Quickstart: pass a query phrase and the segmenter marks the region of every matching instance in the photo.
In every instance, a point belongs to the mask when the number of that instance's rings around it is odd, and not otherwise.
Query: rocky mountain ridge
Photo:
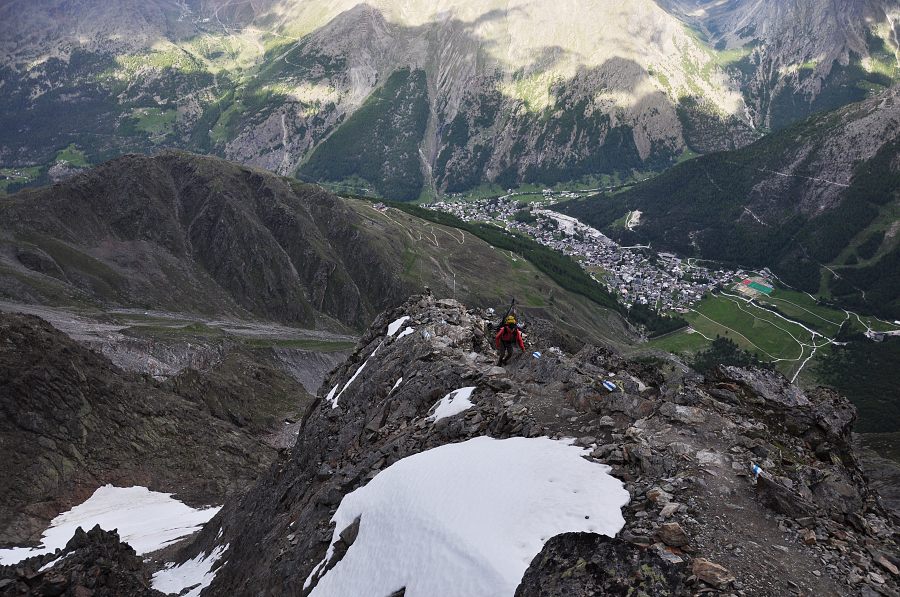
[[[618,343],[629,338],[619,317],[590,300],[564,289],[530,263],[510,252],[500,251],[466,231],[436,225],[393,208],[378,210],[369,202],[340,198],[317,187],[218,159],[179,152],[165,152],[154,157],[131,155],[113,160],[65,182],[43,189],[24,191],[0,200],[0,295],[11,302],[101,312],[120,310],[149,332],[159,319],[170,332],[180,318],[196,334],[258,336],[342,342],[379,312],[425,286],[484,307],[507,304],[511,296],[518,296],[523,309],[533,310],[577,343],[581,337]],[[127,361],[127,348],[122,341],[112,350],[123,350]]]
[[[69,293],[79,291],[127,306],[151,306],[170,310],[249,315],[312,327],[323,317],[337,318],[351,326],[360,325],[371,311],[368,297],[388,297],[403,285],[374,253],[354,243],[362,240],[352,227],[352,212],[342,207],[339,199],[314,187],[305,187],[259,171],[245,169],[220,161],[171,152],[155,157],[127,156],[101,166],[59,186],[28,192],[4,201],[3,219],[8,255],[27,269],[64,285]],[[42,303],[27,289],[21,298]]]
[[[149,576],[141,560],[130,546],[121,542],[116,531],[104,531],[98,526],[86,531],[79,529],[59,555],[37,557],[20,566],[0,566],[0,595],[12,597],[19,595],[62,595],[108,597],[161,597],[165,594],[151,588]],[[50,563],[52,570],[42,567]]]
[[[825,389],[803,392],[772,372],[724,367],[707,380],[674,361],[629,362],[607,350],[589,347],[572,356],[544,345],[538,333],[528,337],[529,350],[539,349],[541,358],[524,355],[504,368],[494,367],[487,320],[456,302],[423,295],[381,315],[359,342],[354,355],[336,371],[306,415],[298,442],[247,495],[230,501],[178,558],[180,562],[228,545],[207,594],[308,594],[353,546],[359,529],[332,529],[329,520],[344,496],[406,457],[439,446],[478,437],[569,437],[592,450],[590,459],[609,464],[632,497],[624,509],[625,527],[614,540],[560,536],[536,556],[517,595],[554,594],[562,569],[569,595],[588,595],[594,589],[646,581],[655,594],[685,595],[698,592],[745,595],[891,595],[897,592],[897,520],[868,488],[848,438],[856,414],[847,400]],[[428,418],[443,395],[464,386],[474,387],[469,409],[438,421]],[[400,335],[384,331],[401,317],[411,332]],[[323,558],[333,531],[343,539]],[[616,384],[611,392],[599,385],[603,379]],[[758,479],[750,469],[753,463],[762,467]]]

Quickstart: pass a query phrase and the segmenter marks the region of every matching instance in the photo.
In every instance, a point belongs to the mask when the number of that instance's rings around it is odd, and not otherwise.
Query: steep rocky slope
[[[0,109],[0,167],[0,189],[63,176],[87,162],[96,163],[124,152],[168,146],[213,153],[278,172],[340,181],[402,199],[416,198],[420,190],[457,191],[491,181],[507,187],[524,181],[546,183],[666,167],[688,149],[701,152],[743,146],[759,136],[762,127],[780,127],[814,111],[857,101],[897,81],[897,9],[894,0],[855,2],[768,1],[690,2],[684,0],[489,2],[453,0],[301,2],[153,1],[114,6],[93,0],[70,3],[47,0],[37,3],[10,2],[0,8],[0,39],[6,40],[0,60],[0,82],[7,100]],[[330,161],[327,156],[352,154],[354,159]],[[402,93],[387,93],[403,78]],[[367,139],[358,146],[347,139]]]
[[[395,463],[431,448],[479,437],[572,437],[592,450],[588,459],[611,464],[613,474],[624,481],[631,498],[624,509],[625,527],[613,541],[587,535],[559,536],[536,556],[517,595],[549,594],[587,595],[601,588],[621,591],[635,582],[658,594],[686,595],[700,591],[750,595],[892,595],[897,591],[897,522],[882,509],[860,471],[848,437],[856,414],[848,401],[825,389],[803,392],[771,372],[725,368],[706,380],[673,361],[629,362],[606,350],[589,347],[572,356],[546,346],[539,333],[529,335],[529,349],[541,349],[541,358],[523,356],[505,368],[495,367],[485,334],[489,322],[457,302],[424,295],[378,317],[348,362],[336,371],[308,413],[298,442],[247,495],[230,501],[179,556],[180,562],[225,547],[213,583],[203,594],[308,594],[353,551],[371,523],[365,514],[344,530],[328,522],[346,494],[371,482]],[[435,408],[449,392],[472,386],[471,407],[435,421]],[[599,384],[611,379],[617,387],[611,393]],[[758,479],[750,472],[753,462],[763,467]]]
[[[154,157],[124,156],[60,184],[0,199],[0,296],[20,302],[106,310],[114,306],[188,313],[188,322],[215,319],[256,319],[344,333],[368,324],[375,314],[425,286],[466,299],[475,305],[500,307],[514,296],[574,337],[603,338],[615,343],[628,338],[618,317],[582,297],[565,291],[515,254],[501,252],[466,232],[435,225],[392,209],[378,211],[366,202],[341,199],[319,188],[213,158],[170,151]]]
[[[79,291],[114,304],[222,314],[252,314],[266,319],[314,326],[318,315],[334,316],[352,326],[361,324],[402,285],[388,265],[370,250],[352,227],[351,213],[332,195],[260,172],[241,168],[223,161],[172,153],[154,157],[130,156],[115,160],[61,185],[30,192],[5,200],[2,216],[7,255],[31,270],[62,282],[68,292]]]
[[[761,140],[745,149],[705,156],[680,165],[623,193],[567,203],[558,208],[603,229],[621,239],[645,241],[684,253],[755,267],[770,266],[790,284],[808,291],[830,293],[852,305],[893,318],[899,317],[900,281],[897,277],[898,218],[900,214],[900,87],[894,87],[870,100],[821,114]],[[612,223],[633,209],[641,212],[641,224],[631,232]]]
[[[813,112],[833,109],[847,103],[865,98],[872,90],[890,86],[898,77],[898,50],[900,46],[900,6],[896,2],[860,1],[817,2],[813,0],[758,1],[660,0],[661,4],[698,29],[719,53],[728,71],[741,81],[744,96],[757,124],[777,129]]]
[[[273,429],[282,427],[285,415],[301,413],[311,399],[302,386],[275,367],[233,352],[223,364],[205,371],[190,370],[162,384],[121,371],[102,356],[83,347],[36,317],[4,314],[0,316],[0,454],[4,482],[0,488],[0,544],[36,540],[52,517],[87,498],[99,486],[109,483],[121,486],[140,485],[172,493],[194,505],[221,503],[225,496],[245,488],[275,459],[276,449],[267,438]]]

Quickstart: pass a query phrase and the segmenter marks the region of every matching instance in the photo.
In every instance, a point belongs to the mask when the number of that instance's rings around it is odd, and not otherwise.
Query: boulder
[[[732,366],[720,366],[717,372],[720,377],[750,389],[755,395],[770,403],[791,408],[809,406],[811,402],[804,392],[798,387],[790,383],[784,376],[779,373],[762,369],[741,368]]]
[[[654,503],[661,504],[665,504],[671,501],[673,496],[669,493],[658,487],[655,487],[647,491],[647,499]]]
[[[545,545],[543,549],[532,561],[515,593],[515,597],[549,597],[553,596],[582,597],[601,595],[652,595],[662,597],[685,594],[683,573],[680,567],[667,561],[654,551],[642,549],[626,541],[591,533],[565,533],[552,538]]]
[[[669,523],[662,523],[656,533],[660,540],[667,545],[674,547],[681,547],[685,546],[689,543],[689,539],[686,533],[679,523],[675,522]]]
[[[703,423],[707,420],[707,416],[703,409],[695,407],[674,404],[670,402],[666,402],[660,409],[660,413],[676,421],[689,425],[698,425]]]
[[[796,518],[801,518],[815,515],[817,511],[816,506],[805,500],[798,495],[764,474],[758,477],[756,487],[757,496],[763,504],[775,511]]]
[[[698,558],[694,560],[692,567],[692,572],[698,579],[711,585],[716,588],[721,589],[727,588],[730,584],[736,580],[734,576],[727,569],[704,558]]]

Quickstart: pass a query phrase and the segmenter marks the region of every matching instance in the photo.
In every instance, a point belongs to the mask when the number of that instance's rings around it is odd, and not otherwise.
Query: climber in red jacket
[[[500,357],[498,362],[498,366],[504,365],[514,353],[514,344],[517,344],[523,353],[526,352],[522,335],[518,328],[515,316],[510,315],[505,318],[504,326],[497,332],[495,339],[495,344],[500,353]]]

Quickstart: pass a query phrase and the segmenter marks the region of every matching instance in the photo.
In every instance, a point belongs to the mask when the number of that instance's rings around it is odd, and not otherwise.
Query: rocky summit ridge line
[[[744,595],[897,595],[897,521],[868,487],[849,440],[855,412],[847,400],[826,389],[803,392],[774,372],[723,367],[706,379],[673,360],[628,361],[605,349],[587,347],[572,356],[547,346],[538,332],[527,339],[540,358],[527,354],[502,369],[489,345],[491,321],[457,302],[422,294],[378,317],[347,362],[335,371],[308,412],[296,444],[247,495],[230,500],[177,559],[182,562],[228,546],[206,595],[304,595],[353,548],[359,528],[336,529],[328,522],[346,494],[366,484],[394,463],[432,448],[477,437],[571,437],[591,450],[589,459],[611,465],[611,473],[623,481],[632,499],[624,508],[625,526],[615,539],[592,535],[562,535],[548,542],[527,571],[516,595],[625,594],[629,586],[656,595],[719,594]],[[461,387],[475,387],[468,410],[436,421],[429,415],[440,398]],[[408,333],[387,334],[388,325],[403,317]],[[342,537],[324,558],[332,534]],[[755,463],[763,469],[756,480],[750,468]],[[613,381],[616,391],[604,389],[600,381]]]

